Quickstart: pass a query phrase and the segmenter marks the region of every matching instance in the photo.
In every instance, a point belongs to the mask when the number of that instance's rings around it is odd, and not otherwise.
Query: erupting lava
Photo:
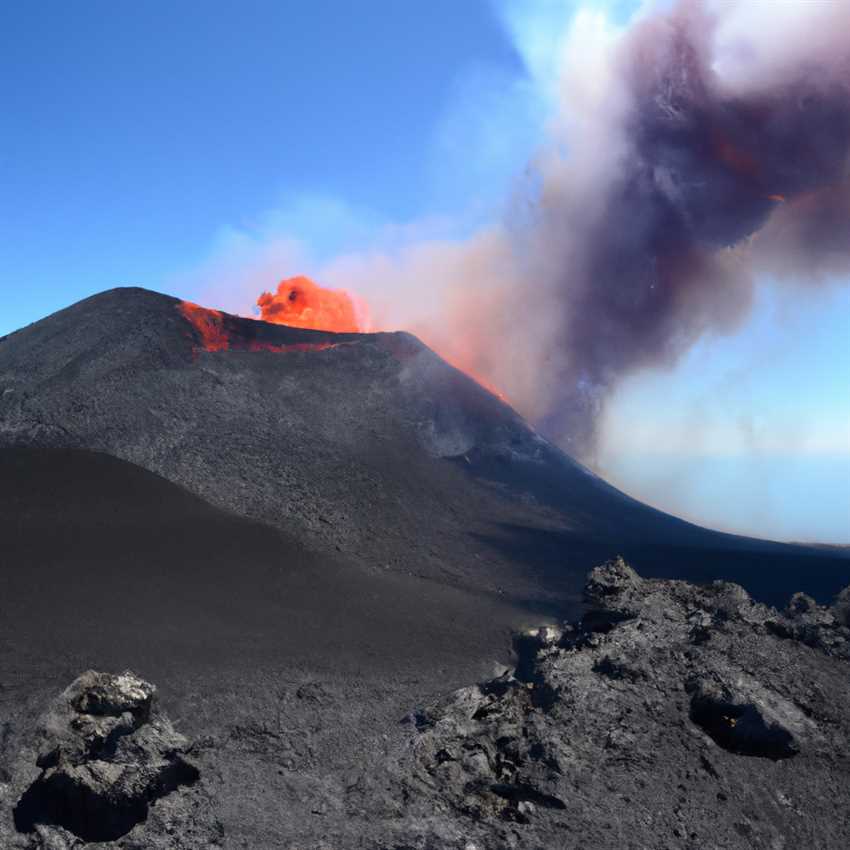
[[[277,353],[322,351],[336,347],[336,343],[323,342],[319,343],[293,343],[277,345],[252,339],[246,340],[231,336],[224,326],[224,314],[220,311],[202,307],[191,302],[182,301],[179,306],[180,311],[200,335],[203,351],[213,352],[233,350],[244,351],[268,351]]]
[[[365,323],[360,317],[368,315],[365,305],[344,291],[324,288],[304,275],[281,280],[275,293],[263,292],[256,301],[263,321],[286,326],[341,333],[365,332]],[[277,345],[232,337],[225,327],[224,314],[219,311],[205,308],[190,302],[181,302],[180,310],[200,336],[203,350],[211,352],[233,350],[252,351],[295,352],[320,351],[335,347],[336,343],[302,343]],[[450,351],[442,350],[426,337],[424,341],[433,348],[450,364],[468,375],[490,392],[506,402],[506,397],[486,378],[480,375],[472,365],[475,361],[475,347],[469,338],[457,341]],[[369,330],[384,330],[370,327]]]
[[[263,292],[257,300],[262,320],[278,324],[336,332],[361,332],[367,329],[357,317],[368,315],[365,305],[344,291],[324,288],[306,276],[297,276],[280,281],[276,293]],[[438,351],[447,362],[469,375],[486,389],[504,401],[506,397],[486,379],[469,366],[474,359],[474,352],[466,350],[468,345],[453,352]],[[383,330],[383,328],[370,328],[370,330]],[[426,344],[432,345],[429,340],[425,339]]]
[[[326,289],[304,276],[298,276],[280,281],[275,293],[263,292],[256,301],[263,321],[290,326],[337,332],[358,332],[364,329],[358,319],[354,299],[345,291]]]

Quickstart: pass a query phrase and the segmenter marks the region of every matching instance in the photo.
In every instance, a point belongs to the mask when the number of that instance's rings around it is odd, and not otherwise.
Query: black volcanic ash
[[[845,5],[812,10],[849,37],[831,51],[797,58],[792,49],[801,45],[776,44],[775,53],[794,57],[785,63],[774,61],[767,79],[731,79],[718,71],[717,34],[723,19],[710,16],[707,3],[684,2],[670,13],[645,19],[626,34],[610,59],[610,97],[599,103],[595,130],[572,139],[576,148],[601,139],[599,150],[578,150],[578,164],[562,175],[551,164],[545,172],[529,247],[545,282],[544,305],[560,317],[544,361],[555,365],[541,376],[551,400],[538,420],[543,429],[581,456],[592,453],[598,412],[620,379],[642,368],[670,364],[706,331],[731,329],[748,313],[755,274],[764,271],[812,283],[850,270],[850,13]],[[593,161],[596,174],[589,180],[577,168]]]

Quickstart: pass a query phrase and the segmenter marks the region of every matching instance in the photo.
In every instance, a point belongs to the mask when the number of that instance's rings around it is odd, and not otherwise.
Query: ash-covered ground
[[[43,789],[63,789],[58,798],[120,805],[119,827],[134,826],[106,846],[275,848],[728,847],[846,847],[847,723],[846,608],[822,609],[850,580],[850,562],[842,551],[781,545],[709,532],[647,508],[613,489],[537,436],[516,413],[406,334],[322,335],[223,316],[229,349],[209,352],[173,298],[133,289],[105,292],[0,341],[0,846],[63,848],[94,837]],[[589,593],[590,608],[609,613],[583,619],[586,572],[619,552],[646,578],[737,581],[748,591],[649,581],[615,569],[610,594]],[[103,684],[109,697],[85,697],[78,676],[89,669],[117,675],[126,670],[158,689],[149,709]],[[716,717],[746,728],[776,730],[786,750],[741,752]],[[784,606],[794,591],[807,593],[786,616],[761,605]],[[515,634],[547,625],[560,629],[516,642]]]
[[[380,716],[404,691],[404,682],[382,685],[367,674],[356,690],[349,681],[318,676],[240,692],[202,697],[219,715],[187,718],[186,728],[204,726],[191,741],[161,709],[154,686],[132,674],[85,673],[53,700],[40,720],[20,716],[11,736],[17,746],[0,787],[0,839],[5,847],[33,850],[82,847],[161,848],[285,847],[408,850],[491,848],[746,848],[847,847],[850,825],[844,815],[850,799],[850,676],[850,586],[828,607],[797,593],[782,612],[754,601],[739,585],[721,582],[700,587],[681,581],[643,579],[619,558],[591,571],[585,588],[587,611],[580,621],[525,630],[514,635],[514,664],[485,679],[416,706],[402,717]]]

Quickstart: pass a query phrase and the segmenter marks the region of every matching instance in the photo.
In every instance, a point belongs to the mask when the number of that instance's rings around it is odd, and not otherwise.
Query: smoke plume
[[[592,459],[600,411],[623,378],[641,369],[672,366],[703,334],[731,332],[748,315],[755,276],[762,272],[812,286],[850,271],[850,5],[843,3],[739,3],[681,2],[669,11],[641,15],[625,32],[611,31],[597,14],[578,13],[566,40],[559,82],[560,108],[547,145],[538,154],[521,214],[461,245],[419,245],[391,259],[344,259],[327,269],[331,278],[379,297],[389,279],[416,281],[441,309],[434,315],[413,312],[406,324],[455,362],[466,363],[496,386],[546,434],[580,457]]]
[[[545,264],[548,309],[556,311],[561,321],[550,343],[552,402],[540,420],[541,427],[585,455],[592,450],[598,411],[617,382],[634,370],[671,363],[705,331],[731,329],[745,314],[750,303],[753,273],[761,266],[809,281],[847,270],[850,257],[850,183],[847,176],[850,147],[850,54],[846,42],[818,55],[796,54],[791,65],[772,54],[772,75],[725,79],[718,70],[717,35],[723,20],[703,3],[687,2],[670,13],[642,20],[610,55],[613,107],[595,118],[607,132],[595,127],[591,137],[603,148],[581,154],[609,160],[590,180],[553,168],[544,172],[531,255]],[[826,4],[818,10],[824,21],[850,34],[850,16],[844,4]],[[776,52],[791,49],[778,43]]]
[[[598,10],[579,10],[560,40],[556,67],[541,61],[537,44],[524,52],[531,80],[554,104],[546,135],[499,224],[459,241],[427,233],[382,251],[366,247],[306,269],[320,282],[365,299],[371,329],[410,329],[454,364],[496,388],[545,435],[592,464],[604,406],[626,377],[645,369],[671,368],[702,336],[733,332],[749,315],[756,279],[769,277],[812,288],[850,275],[850,3],[806,1],[781,3],[753,0],[685,0],[661,9],[651,2],[624,28],[614,28]],[[278,309],[284,299],[266,294],[264,310]],[[263,278],[256,292],[273,282]]]

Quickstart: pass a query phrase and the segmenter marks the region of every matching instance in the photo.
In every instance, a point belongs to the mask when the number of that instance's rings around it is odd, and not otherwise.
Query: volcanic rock
[[[405,763],[404,796],[411,825],[410,847],[426,847],[436,833],[462,835],[484,847],[607,848],[838,848],[850,846],[850,822],[843,815],[850,803],[850,628],[836,624],[833,612],[797,594],[783,613],[753,601],[740,586],[719,582],[702,587],[679,581],[646,580],[618,558],[591,571],[585,588],[589,610],[581,621],[531,630],[516,637],[517,666],[511,673],[459,691],[414,715],[413,753]]]
[[[788,847],[810,826],[811,846],[845,850],[845,834],[831,829],[847,777],[837,740],[846,733],[846,679],[846,593],[829,611],[822,605],[849,581],[847,550],[768,543],[710,532],[637,504],[540,438],[512,409],[407,334],[327,334],[214,314],[215,350],[210,350],[178,300],[142,290],[122,289],[100,294],[0,341],[0,848],[71,847],[85,840],[58,822],[40,795],[52,773],[120,816],[130,832],[101,845],[127,848],[276,847],[309,850],[561,848],[572,846],[659,847],[650,827],[685,829],[668,810],[685,785],[700,846],[742,847],[747,829],[759,837],[775,819],[768,793],[776,788]],[[167,694],[168,713],[195,743],[175,746],[175,761],[155,741],[137,763],[134,740],[148,740],[161,714],[154,700],[116,700],[112,688],[93,689],[83,704],[62,708],[62,723],[88,717],[75,733],[37,730],[38,717],[68,682],[88,668],[141,671]],[[595,573],[583,618],[581,605],[586,570],[621,551],[644,577],[740,581],[706,588],[648,581],[617,562]],[[148,767],[188,763],[201,777],[161,795]],[[453,711],[455,689],[491,677],[488,684],[467,690],[467,714]],[[692,646],[685,641],[678,600],[688,600]],[[720,778],[706,784],[682,773],[705,773],[699,752]],[[812,808],[796,831],[785,822],[802,803]],[[140,797],[148,798],[146,817],[132,825]],[[467,748],[485,753],[479,764],[465,762]],[[75,762],[90,744],[106,753]],[[125,755],[131,772],[112,773]],[[792,591],[807,593],[784,611]],[[742,796],[728,807],[716,794]],[[690,668],[677,656],[694,651]]]
[[[624,552],[646,572],[662,577],[735,579],[775,605],[800,588],[822,600],[836,591],[835,562],[847,563],[846,553],[777,545],[709,531],[649,508],[615,489],[538,435],[513,409],[407,333],[336,334],[270,324],[186,305],[176,299],[137,288],[120,288],[96,295],[0,340],[0,447],[101,451],[156,473],[222,509],[275,526],[330,554],[339,553],[373,569],[411,572],[432,579],[547,602],[578,596],[585,571],[618,552]]]
[[[35,766],[41,771],[23,792],[13,810],[15,830],[25,835],[14,846],[54,848],[75,847],[81,842],[114,842],[128,835],[127,847],[137,847],[144,832],[147,847],[158,847],[164,838],[173,847],[215,847],[218,830],[207,812],[204,824],[194,823],[198,795],[190,802],[181,798],[181,789],[197,782],[200,773],[190,758],[188,741],[174,729],[167,717],[156,709],[154,686],[129,672],[117,675],[88,671],[81,675],[60,695],[41,720],[37,733]],[[153,806],[170,795],[174,795],[166,818],[173,823],[169,830],[162,830],[160,825],[146,832],[145,825]],[[183,834],[176,840],[167,837],[178,823]]]
[[[850,586],[839,593],[834,602],[831,609],[834,617],[837,623],[844,626],[850,627]]]

